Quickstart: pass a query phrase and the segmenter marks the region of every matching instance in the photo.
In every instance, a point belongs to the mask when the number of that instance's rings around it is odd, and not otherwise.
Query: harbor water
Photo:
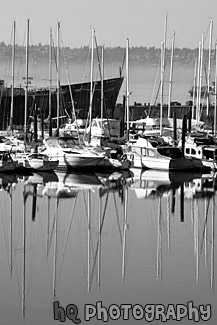
[[[34,174],[27,176],[1,174],[0,209],[1,220],[0,229],[0,325],[44,324],[49,325],[61,323],[69,324],[78,323],[102,324],[106,322],[116,324],[143,324],[152,320],[152,324],[169,323],[194,324],[199,316],[199,324],[215,325],[217,317],[216,295],[216,229],[216,175],[200,175],[137,170],[109,175],[100,173],[88,174]],[[197,311],[203,307],[204,314]]]

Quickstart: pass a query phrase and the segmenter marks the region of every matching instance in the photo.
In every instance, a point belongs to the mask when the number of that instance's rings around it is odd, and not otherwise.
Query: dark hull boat
[[[65,119],[72,116],[72,99],[73,101],[77,117],[83,119],[87,118],[90,104],[90,96],[91,82],[82,83],[67,85],[60,85],[60,116],[66,116]],[[104,99],[104,116],[112,118],[114,114],[116,103],[123,80],[122,76],[115,78],[107,79],[103,81]],[[39,112],[44,114],[45,120],[48,115],[49,109],[49,88],[36,88],[38,89],[28,91],[28,109],[27,116],[31,116],[35,107],[40,108]],[[1,87],[0,113],[2,117],[0,124],[0,129],[6,129],[9,124],[10,118],[11,96],[11,88]],[[24,117],[25,95],[25,90],[21,88],[14,92],[14,119],[13,123],[15,127],[24,125]],[[101,108],[101,81],[93,81],[92,117],[100,116]],[[57,116],[57,89],[52,87],[51,94],[52,117]],[[64,117],[62,117],[61,123],[65,122]],[[71,88],[71,95],[70,93],[70,87]]]
[[[103,84],[104,96],[104,112],[105,116],[112,118],[114,113],[115,106],[123,80],[123,77],[108,79],[104,80]],[[89,109],[90,103],[90,82],[79,84],[72,84],[71,87],[72,97],[73,97],[75,109],[78,113],[78,118],[87,118],[87,114]],[[93,90],[92,113],[93,117],[100,116],[101,106],[101,81],[97,81],[93,83]],[[69,104],[71,101],[70,94],[68,85],[62,85],[61,88],[62,93],[65,94],[65,98],[67,98]],[[71,105],[69,109],[71,109]]]

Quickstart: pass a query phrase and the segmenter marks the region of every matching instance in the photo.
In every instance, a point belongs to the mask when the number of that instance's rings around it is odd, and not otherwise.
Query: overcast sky
[[[203,32],[205,37],[205,47],[208,47],[209,39],[209,27],[210,19],[213,19],[213,45],[216,40],[217,16],[217,0],[100,0],[0,0],[0,41],[4,41],[8,45],[11,41],[13,21],[16,21],[16,27],[17,41],[18,45],[24,45],[27,19],[30,18],[30,44],[36,44],[40,43],[47,44],[49,37],[49,30],[51,27],[55,38],[57,22],[61,21],[61,37],[63,46],[78,47],[90,44],[91,28],[95,29],[97,41],[99,45],[124,47],[126,42],[126,38],[129,38],[130,46],[154,46],[160,48],[164,33],[165,19],[165,14],[167,11],[167,46],[170,47],[173,30],[176,34],[175,46],[180,48],[184,47],[197,48]]]

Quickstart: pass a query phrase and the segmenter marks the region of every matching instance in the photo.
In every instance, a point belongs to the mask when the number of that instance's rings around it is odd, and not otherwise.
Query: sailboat
[[[149,138],[142,135],[140,136],[134,141],[130,143],[128,135],[128,144],[125,153],[128,159],[131,160],[131,167],[135,167],[145,169],[172,170],[191,170],[196,168],[202,167],[201,163],[193,160],[184,158],[183,154],[180,149],[174,146],[170,146],[166,144],[162,137],[163,123],[162,108],[163,110],[163,85],[164,79],[165,57],[164,59],[165,51],[165,45],[163,41],[161,44],[161,106],[159,124],[159,133],[160,137]],[[129,136],[129,109],[128,98],[127,103],[127,133]],[[127,81],[127,99],[129,96],[129,86]],[[127,60],[128,58],[128,49],[129,45],[127,41]],[[127,66],[128,68],[128,61]]]
[[[68,170],[76,168],[92,168],[97,166],[104,158],[104,154],[95,152],[92,148],[86,147],[82,145],[80,139],[76,139],[68,137],[59,137],[60,116],[59,95],[60,97],[59,74],[59,37],[60,23],[58,23],[57,42],[57,91],[57,136],[53,137],[49,137],[44,140],[44,145],[41,153],[46,155],[51,158],[59,161],[58,169]],[[73,98],[70,100],[73,101]]]
[[[104,90],[104,46],[102,46],[102,59],[100,71],[101,79],[101,93],[100,104],[101,102],[100,118],[92,118],[93,104],[93,98],[95,89],[93,81],[93,60],[94,62],[93,51],[95,34],[95,30],[92,29],[91,69],[91,81],[90,96],[89,119],[89,125],[86,129],[86,131],[84,134],[84,142],[86,146],[96,148],[96,152],[101,152],[105,154],[105,159],[100,162],[98,166],[108,169],[129,169],[131,164],[125,155],[123,160],[123,153],[119,144],[123,142],[120,138],[121,121],[107,117],[105,113],[106,103],[105,105]]]
[[[29,18],[27,21],[26,49],[26,75],[25,79],[26,81],[25,96],[25,100],[24,123],[24,131],[25,137],[24,141],[25,145],[25,152],[18,152],[21,150],[14,151],[13,155],[12,156],[17,162],[19,168],[23,170],[24,169],[32,170],[49,171],[53,171],[57,168],[59,161],[55,159],[55,160],[42,153],[38,153],[36,148],[35,153],[31,152],[31,153],[27,151],[27,139],[28,133],[27,120],[28,90],[28,82],[29,78],[28,74],[29,66]],[[35,147],[37,144],[37,138],[36,140]],[[13,113],[12,116],[13,118]]]
[[[214,134],[205,133],[189,133],[187,137],[186,136],[185,148],[185,152],[184,152],[186,157],[194,157],[201,160],[201,161],[204,166],[208,166],[211,170],[217,171],[217,145],[215,140],[216,132],[216,99],[215,97],[215,102],[214,119],[213,123],[214,127]],[[217,81],[217,66],[216,64],[215,71],[215,78]],[[216,87],[217,83],[215,81],[215,87],[214,91],[216,95]],[[207,103],[209,103],[209,98],[207,98]],[[207,105],[207,109],[209,109],[209,105]],[[217,53],[216,55],[216,60],[217,58]],[[217,51],[217,46],[216,49]]]

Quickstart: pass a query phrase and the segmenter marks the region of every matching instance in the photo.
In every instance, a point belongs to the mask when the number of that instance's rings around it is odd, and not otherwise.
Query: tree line
[[[154,65],[159,64],[161,53],[160,48],[152,47],[147,47],[142,46],[138,47],[131,47],[129,50],[129,57],[130,61],[136,64]],[[87,46],[82,46],[84,47],[76,48],[64,47],[60,48],[60,55],[64,56],[65,60],[69,63],[73,62],[77,63],[81,63],[85,62],[90,54],[90,48]],[[198,55],[198,49],[182,48],[174,48],[174,64],[181,65],[194,65]],[[49,45],[43,45],[40,43],[37,45],[29,45],[29,54],[30,60],[37,63],[44,62],[48,62],[49,58]],[[111,63],[120,63],[124,61],[126,49],[118,46],[119,47],[106,47],[104,50],[104,58],[106,62]],[[0,44],[0,61],[10,60],[12,57],[12,45],[6,45],[3,41]],[[25,46],[21,46],[15,45],[15,55],[16,59],[25,60],[25,53],[26,51]],[[204,51],[204,63],[208,58],[208,51],[206,48]],[[94,50],[96,55],[100,57],[101,49],[99,45],[98,49]],[[167,49],[166,54],[167,60],[171,55],[171,49]],[[211,54],[213,61],[215,58],[214,49]],[[53,53],[53,57],[55,57],[56,50],[55,47],[52,51]]]

